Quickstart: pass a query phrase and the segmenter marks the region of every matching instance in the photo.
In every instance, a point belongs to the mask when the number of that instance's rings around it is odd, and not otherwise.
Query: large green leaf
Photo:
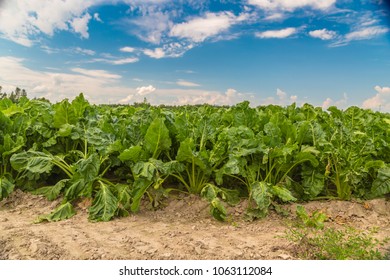
[[[325,184],[325,178],[324,174],[315,169],[310,168],[306,166],[303,166],[301,174],[302,178],[303,196],[304,199],[312,199],[316,197],[321,193],[324,188]]]
[[[58,181],[54,186],[50,186],[42,187],[31,192],[34,194],[39,195],[43,195],[50,201],[57,199],[61,191],[66,185],[69,180],[70,179],[65,179]]]
[[[8,179],[4,176],[2,177],[0,177],[0,201],[9,196],[9,195],[14,189],[14,184]]]
[[[76,171],[80,176],[82,178],[87,182],[91,182],[95,180],[97,177],[99,173],[100,165],[100,161],[99,157],[96,153],[92,153],[88,158],[79,160],[75,165]]]
[[[128,160],[133,162],[137,162],[141,159],[142,153],[142,148],[140,145],[136,145],[124,150],[119,156],[118,158],[123,162]]]
[[[91,197],[92,195],[92,190],[93,182],[88,182],[83,178],[82,178],[76,174],[69,182],[69,186],[65,192],[65,198],[69,201],[71,201],[79,197]]]
[[[162,151],[166,151],[170,149],[171,145],[171,140],[169,135],[169,131],[165,125],[163,118],[156,118],[150,125],[146,133],[144,141],[144,146],[147,151],[152,155],[152,158],[157,158]]]
[[[14,169],[20,172],[25,170],[32,173],[36,173],[41,174],[41,173],[50,172],[53,166],[53,157],[49,155],[42,152],[36,151],[28,151],[12,155],[10,159],[11,164]]]
[[[52,222],[68,219],[75,215],[76,213],[71,203],[67,201],[67,203],[61,205],[52,212],[49,214],[39,216],[35,223],[40,223],[45,221]]]
[[[378,170],[378,174],[372,185],[371,192],[368,197],[374,198],[372,197],[377,197],[390,193],[390,167],[383,167]]]
[[[268,212],[268,209],[271,203],[269,188],[271,187],[268,183],[264,182],[254,182],[251,186],[251,191],[250,196],[253,200],[257,206],[251,210],[256,210],[254,211],[249,211],[249,213],[257,218],[261,218],[266,216]]]
[[[289,190],[281,186],[272,186],[271,191],[273,195],[279,198],[284,202],[295,201],[297,200],[292,194]]]
[[[76,124],[77,120],[74,109],[71,106],[71,105],[67,99],[64,100],[60,102],[55,105],[54,104],[54,109],[53,126],[58,129],[62,127],[63,125],[68,124]]]
[[[182,162],[186,162],[194,164],[199,167],[202,171],[209,172],[211,171],[207,166],[200,155],[195,151],[195,145],[192,138],[188,138],[181,142],[176,157],[177,161]]]
[[[99,181],[100,185],[100,189],[95,196],[95,197],[89,210],[89,219],[92,221],[108,221],[114,216],[116,211],[118,208],[118,200],[111,191],[109,186],[103,182]]]

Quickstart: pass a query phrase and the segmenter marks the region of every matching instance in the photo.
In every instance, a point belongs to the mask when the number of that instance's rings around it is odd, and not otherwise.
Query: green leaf
[[[143,196],[147,190],[152,184],[152,183],[150,180],[142,178],[138,179],[134,182],[134,188],[132,194],[133,200],[131,204],[131,211],[134,212],[138,212],[140,207],[140,203]]]
[[[57,199],[61,191],[66,185],[69,180],[70,179],[65,179],[58,181],[54,186],[50,186],[42,187],[31,192],[34,194],[37,195],[43,195],[50,201]]]
[[[220,221],[224,221],[226,220],[227,212],[225,208],[219,198],[214,198],[210,203],[210,212],[212,216],[216,219]]]
[[[131,209],[131,201],[132,197],[131,190],[130,186],[125,184],[117,184],[116,186],[115,184],[116,194],[118,201],[124,209],[129,210]]]
[[[155,175],[157,170],[155,165],[153,163],[149,162],[137,162],[132,168],[133,173],[134,173],[137,178],[144,178],[152,182]]]
[[[68,124],[70,123],[66,123],[62,125],[61,126],[58,131],[57,133],[59,135],[57,136],[66,137],[68,136],[71,135],[74,125]]]
[[[207,166],[200,156],[196,153],[195,149],[195,145],[192,138],[188,138],[181,142],[177,153],[176,160],[180,162],[185,162],[192,163],[199,167],[202,171],[209,172],[210,172],[209,168]]]
[[[390,167],[383,167],[378,170],[378,174],[372,185],[371,192],[369,195],[370,198],[378,197],[386,194],[390,193]]]
[[[75,175],[69,182],[70,186],[69,187],[66,191],[65,194],[65,198],[70,201],[71,201],[79,197],[91,197],[92,195],[92,182],[86,182],[85,179],[79,177],[79,176]]]
[[[278,197],[284,202],[295,201],[297,200],[288,189],[285,188],[280,186],[272,186],[272,192],[274,195],[274,196]]]
[[[88,158],[79,160],[75,165],[76,171],[86,182],[90,182],[94,181],[97,177],[99,173],[100,165],[100,161],[99,156],[95,153],[91,154]]]
[[[67,99],[66,99],[58,103],[53,106],[55,112],[53,118],[53,126],[56,128],[61,128],[63,125],[68,124],[76,124],[77,120],[74,109],[71,106],[71,105]]]
[[[141,159],[142,151],[142,147],[139,145],[135,146],[133,146],[129,148],[124,150],[118,157],[122,162],[129,160],[135,163],[139,161]]]
[[[240,201],[239,193],[240,195],[240,193],[238,189],[232,189],[220,188],[220,194],[223,200],[227,202],[228,204],[232,206],[237,205]]]
[[[151,154],[153,158],[157,159],[159,155],[162,151],[166,151],[170,149],[171,145],[171,140],[169,135],[169,131],[165,125],[163,118],[157,118],[151,123],[146,133],[144,141],[144,146],[147,151]]]
[[[4,176],[2,177],[0,177],[0,201],[9,196],[9,194],[13,192],[15,185],[8,179]]]
[[[251,184],[251,191],[250,196],[256,204],[256,217],[260,217],[258,218],[264,217],[267,215],[269,206],[270,206],[271,202],[269,190],[270,186],[268,183],[264,182],[255,182]]]
[[[20,171],[26,170],[32,173],[37,173],[39,174],[51,171],[53,164],[52,162],[53,158],[49,155],[42,152],[34,151],[28,151],[12,155],[10,161],[12,166],[15,170]]]
[[[301,205],[297,205],[296,209],[296,213],[297,215],[306,226],[315,228],[320,229],[324,228],[324,221],[328,218],[325,214],[318,211],[314,211],[311,215],[311,216],[307,213],[306,209]]]
[[[75,215],[76,213],[71,203],[67,201],[67,203],[61,205],[52,212],[49,214],[39,216],[35,223],[40,223],[45,221],[50,222],[54,222],[62,220],[68,219]]]
[[[89,219],[92,221],[109,221],[115,214],[118,207],[118,200],[113,194],[110,190],[109,186],[103,182],[99,181],[100,185],[100,189],[97,193],[95,197],[89,210]]]
[[[301,174],[302,176],[302,184],[304,195],[304,199],[311,199],[316,197],[321,193],[324,188],[325,184],[325,175],[314,169],[304,166],[303,165],[303,169]]]

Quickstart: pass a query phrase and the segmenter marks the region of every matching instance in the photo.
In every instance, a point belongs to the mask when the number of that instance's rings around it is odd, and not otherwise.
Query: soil
[[[220,259],[229,260],[242,259],[280,259],[285,260],[294,259],[294,244],[283,237],[296,219],[295,214],[296,205],[283,205],[283,209],[288,213],[286,217],[271,211],[268,217],[250,222],[244,220],[244,216],[246,201],[230,210],[229,222],[218,222],[210,216],[207,202],[195,196],[187,196],[172,198],[166,201],[166,207],[155,211],[144,208],[138,213],[124,218],[118,218],[108,222],[91,223],[88,219],[88,202],[78,204],[76,215],[68,220],[52,223],[32,223],[38,216],[52,211],[61,201],[48,202],[45,198],[16,190],[6,199],[0,202],[0,259],[24,260],[29,259],[41,260],[58,259],[88,260],[93,259],[137,260],[164,259],[171,260],[176,259],[195,260]],[[326,227],[337,227],[350,226],[362,230],[376,229],[375,237],[382,240],[390,236],[390,202],[382,198],[365,202],[325,201],[310,202],[304,205],[308,212],[319,210],[328,216]],[[388,243],[385,248],[378,248],[383,251],[390,247]]]

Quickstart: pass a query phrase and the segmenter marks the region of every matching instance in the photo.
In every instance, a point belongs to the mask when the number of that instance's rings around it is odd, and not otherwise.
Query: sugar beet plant
[[[267,216],[268,209],[277,203],[317,199],[340,199],[347,200],[356,197],[367,199],[382,196],[390,192],[390,115],[354,107],[343,110],[332,107],[325,111],[307,104],[297,108],[294,104],[284,108],[274,105],[252,108],[247,101],[231,107],[216,107],[208,105],[171,107],[155,107],[145,103],[129,106],[90,105],[81,94],[72,101],[64,100],[55,104],[40,100],[32,100],[22,97],[17,102],[4,98],[0,100],[0,200],[6,198],[15,188],[45,196],[48,200],[62,199],[60,205],[50,213],[39,217],[37,221],[56,221],[68,218],[75,214],[74,206],[80,200],[89,198],[92,202],[88,210],[90,221],[107,221],[117,216],[124,216],[139,211],[143,199],[153,207],[158,207],[161,200],[172,192],[183,192],[203,196],[210,204],[210,212],[217,220],[225,220],[227,216],[226,204],[235,206],[243,197],[249,200],[247,214],[251,219]]]

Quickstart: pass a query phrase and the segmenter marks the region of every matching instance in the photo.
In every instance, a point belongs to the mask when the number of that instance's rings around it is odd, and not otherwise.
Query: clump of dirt
[[[291,253],[292,243],[283,237],[295,218],[295,205],[283,205],[284,210],[289,213],[288,217],[283,217],[271,211],[268,217],[251,222],[244,220],[246,201],[234,208],[230,208],[228,222],[218,222],[210,216],[208,203],[196,196],[182,196],[168,199],[164,208],[154,211],[143,209],[138,213],[125,218],[118,218],[108,222],[92,223],[88,221],[88,201],[80,203],[77,208],[77,215],[68,220],[52,223],[33,224],[38,215],[49,213],[59,204],[60,200],[49,202],[45,198],[16,190],[9,198],[0,202],[0,259],[13,259],[17,260],[32,259],[46,260],[51,259],[77,259],[81,260],[96,259],[135,259],[139,260],[162,259],[188,259],[192,260],[203,259],[293,259]],[[350,225],[363,230],[377,227],[376,236],[379,240],[390,236],[390,202],[382,199],[362,203],[337,201],[310,202],[304,205],[308,212],[319,210],[328,216],[327,226],[337,226]]]

